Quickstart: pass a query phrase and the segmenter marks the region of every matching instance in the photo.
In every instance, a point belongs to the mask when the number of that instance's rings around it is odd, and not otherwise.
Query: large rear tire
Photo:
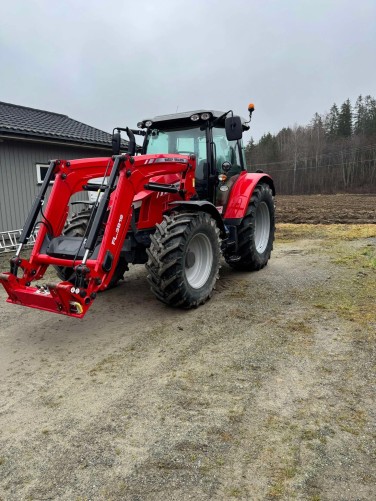
[[[67,223],[63,231],[63,235],[71,237],[79,237],[83,238],[85,236],[91,216],[91,209],[84,209],[73,216]],[[109,284],[106,289],[107,290],[116,286],[121,279],[122,281],[124,273],[129,269],[126,261],[124,258],[120,257],[113,275]],[[69,267],[55,266],[59,278],[64,281],[70,281],[74,286],[76,277],[74,269]]]
[[[272,191],[269,185],[265,183],[258,183],[255,188],[250,201],[247,213],[239,227],[238,232],[238,245],[237,260],[234,260],[233,256],[226,256],[226,260],[229,265],[237,270],[250,271],[259,270],[266,266],[270,257],[273,246],[275,231],[275,209]]]
[[[148,279],[152,291],[159,300],[169,305],[190,308],[199,306],[210,298],[219,274],[220,260],[220,249],[219,230],[213,218],[205,212],[195,213],[175,213],[170,216],[165,216],[161,224],[157,225],[155,233],[151,236],[151,247],[147,250],[149,258],[146,266],[148,273]]]

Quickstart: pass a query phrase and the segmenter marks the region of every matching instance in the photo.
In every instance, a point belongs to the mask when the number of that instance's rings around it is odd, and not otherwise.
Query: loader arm
[[[164,188],[148,180],[159,176],[175,174],[180,181],[170,195],[177,200],[191,197],[195,194],[194,181],[195,159],[176,155],[147,155],[134,158],[128,155],[119,155],[109,158],[76,160],[68,162],[63,160],[54,161],[52,169],[55,179],[32,252],[29,259],[20,258],[21,249],[36,222],[46,190],[44,186],[36,199],[24,230],[24,239],[11,263],[10,272],[0,274],[0,281],[8,294],[8,302],[80,318],[85,315],[95,298],[98,291],[105,289],[110,282],[118,261],[125,237],[130,227],[132,216],[132,204],[136,195],[146,189],[153,190],[163,190]],[[70,198],[75,193],[79,192],[92,178],[110,176],[107,184],[102,188],[103,194],[99,203],[95,208],[95,216],[89,232],[84,239],[66,238],[61,235],[67,218]],[[70,267],[75,269],[76,283],[64,282],[33,287],[32,282],[42,280],[48,265]],[[62,256],[56,249],[62,246],[65,250]],[[103,236],[98,240],[99,233],[104,228]],[[73,249],[70,256],[69,246]]]

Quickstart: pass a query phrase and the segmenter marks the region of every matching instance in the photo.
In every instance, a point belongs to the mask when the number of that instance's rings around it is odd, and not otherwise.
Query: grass
[[[297,475],[298,471],[298,467],[296,462],[293,458],[292,463],[284,465],[279,468],[275,474],[272,485],[270,487],[267,494],[269,498],[277,499],[283,496],[286,492],[287,483]]]
[[[314,305],[318,310],[335,312],[342,317],[357,324],[362,327],[369,327],[373,324],[376,325],[376,315],[375,298],[376,278],[373,258],[369,259],[360,252],[339,255],[336,251],[333,261],[341,266],[346,266],[348,270],[332,288],[328,290],[327,286],[323,287],[317,287],[311,290]],[[356,265],[361,262],[363,266]]]
[[[367,268],[371,269],[376,270],[376,246],[372,245],[367,245],[351,253],[345,255],[341,254],[341,255],[334,259],[334,263],[337,264],[343,265],[347,267],[367,269]]]
[[[307,325],[306,321],[300,320],[294,320],[287,322],[286,326],[288,330],[294,333],[305,334],[312,334],[313,330],[311,326]]]
[[[375,290],[376,286],[376,244],[365,244],[356,249],[348,243],[354,240],[376,237],[376,224],[343,225],[278,224],[276,238],[278,242],[290,242],[302,239],[320,240],[319,247],[315,248],[314,252],[320,252],[323,247],[330,260],[333,264],[347,269],[341,272],[341,277],[337,277],[334,281],[311,289],[311,294],[314,306],[319,310],[335,312],[342,317],[364,327],[376,324]],[[304,325],[295,325],[288,325],[289,331],[304,332]]]
[[[237,487],[233,487],[229,489],[228,490],[228,495],[231,497],[237,498],[241,498],[243,493],[241,489]]]
[[[344,431],[353,435],[359,435],[363,431],[364,427],[368,421],[366,413],[361,409],[350,409],[339,414],[336,419],[340,429]]]
[[[345,290],[337,290],[336,295],[329,296],[327,292],[323,291],[312,291],[315,295],[315,299],[320,301],[313,305],[320,310],[325,310],[336,313],[343,318],[364,327],[370,326],[370,324],[376,324],[376,311],[373,298],[374,292],[374,285],[369,282],[358,290],[351,289]],[[321,301],[323,299],[325,303]]]
[[[279,242],[288,242],[301,239],[307,239],[342,240],[353,240],[363,238],[371,238],[376,237],[376,224],[363,224],[359,225],[351,224],[337,224],[327,225],[319,224],[315,225],[311,224],[277,224],[276,231],[276,240]]]

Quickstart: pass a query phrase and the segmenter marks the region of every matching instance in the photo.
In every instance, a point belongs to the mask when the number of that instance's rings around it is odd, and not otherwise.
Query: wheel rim
[[[197,289],[201,288],[207,281],[211,273],[213,262],[213,256],[212,247],[209,239],[204,233],[198,233],[189,242],[185,260],[185,275],[188,283],[192,288]]]
[[[256,212],[255,229],[255,243],[256,249],[259,253],[263,253],[266,249],[268,244],[270,232],[270,215],[268,206],[265,202],[261,202],[258,207]]]

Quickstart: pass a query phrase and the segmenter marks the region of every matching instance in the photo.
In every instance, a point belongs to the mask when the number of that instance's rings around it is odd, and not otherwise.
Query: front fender
[[[213,217],[217,224],[220,230],[221,237],[224,238],[226,237],[226,229],[221,215],[215,206],[209,202],[204,200],[187,201],[181,200],[183,201],[178,201],[170,202],[169,205],[172,209],[185,210],[193,212],[202,211],[209,213]]]
[[[254,189],[258,183],[263,182],[269,185],[272,190],[273,196],[275,195],[275,190],[273,181],[271,177],[264,173],[249,173],[244,171],[242,172],[232,188],[229,199],[224,216],[225,224],[229,220],[241,220],[246,214]],[[232,221],[233,225],[237,221]]]

